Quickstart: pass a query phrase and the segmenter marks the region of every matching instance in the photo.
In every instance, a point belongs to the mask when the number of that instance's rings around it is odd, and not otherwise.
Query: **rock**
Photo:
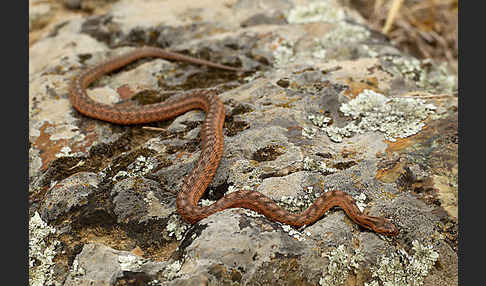
[[[129,273],[140,273],[144,275],[138,276],[136,280],[146,282],[152,281],[158,272],[164,269],[166,263],[148,261],[129,252],[125,251],[118,251],[105,246],[101,244],[94,243],[84,245],[83,249],[73,262],[72,270],[63,285],[113,285]]]
[[[53,26],[55,30],[31,45],[29,53],[29,185],[30,213],[41,213],[30,218],[33,227],[29,248],[35,250],[29,268],[38,280],[67,285],[266,285],[379,285],[393,282],[398,285],[453,285],[457,279],[457,79],[446,72],[442,66],[405,55],[378,33],[370,30],[358,14],[334,1],[266,1],[264,9],[254,1],[198,1],[185,6],[179,1],[144,1],[120,0],[101,14],[75,17]],[[223,156],[214,178],[200,203],[207,206],[233,190],[247,189],[261,192],[288,210],[300,212],[327,190],[340,190],[352,195],[366,214],[388,217],[400,229],[400,235],[391,238],[376,234],[357,225],[339,208],[332,209],[312,225],[299,229],[277,223],[246,209],[230,209],[212,215],[193,225],[184,222],[178,214],[174,202],[177,193],[201,152],[200,132],[205,113],[194,110],[167,121],[133,126],[121,126],[85,117],[73,109],[69,101],[69,83],[84,68],[129,51],[140,45],[152,45],[217,62],[254,70],[243,75],[161,59],[144,59],[104,76],[87,89],[87,95],[101,103],[123,106],[159,102],[178,93],[211,87],[224,103],[226,112]],[[78,1],[65,1],[65,5],[77,6]]]
[[[67,8],[75,10],[80,9],[81,7],[82,0],[64,0],[64,4]]]
[[[171,213],[174,212],[174,204],[169,209],[167,206],[167,194],[162,191],[158,182],[143,178],[127,178],[117,183],[113,188],[111,195],[113,199],[114,209],[115,214],[119,223],[141,223],[147,220],[159,218],[168,218]]]
[[[44,26],[49,22],[51,17],[53,16],[52,9],[50,4],[43,1],[35,0],[29,0],[29,31],[31,31],[42,28]]]
[[[49,221],[55,220],[67,214],[76,209],[82,208],[88,205],[90,195],[92,196],[96,191],[101,180],[97,174],[89,172],[79,172],[67,178],[53,186],[49,191],[42,206],[42,219]]]

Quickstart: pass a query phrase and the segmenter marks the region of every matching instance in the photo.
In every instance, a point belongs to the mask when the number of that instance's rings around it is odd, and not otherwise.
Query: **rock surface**
[[[457,142],[457,79],[447,73],[442,65],[409,57],[390,45],[382,35],[368,29],[363,18],[337,1],[196,1],[188,5],[181,1],[64,1],[66,5],[104,5],[89,16],[71,16],[63,22],[56,22],[56,8],[31,0],[30,29],[50,29],[30,46],[29,92],[30,177],[29,194],[30,199],[29,248],[30,285],[412,285],[457,285],[458,272],[457,239]],[[357,226],[338,208],[331,210],[313,225],[297,230],[244,209],[224,210],[191,226],[182,221],[175,208],[175,195],[200,153],[200,127],[205,114],[194,110],[171,120],[136,126],[120,126],[88,118],[75,111],[69,103],[69,83],[82,69],[142,45],[151,45],[229,65],[240,66],[254,71],[243,75],[159,59],[143,60],[104,77],[89,88],[88,95],[106,104],[145,104],[160,101],[178,92],[195,88],[216,88],[226,108],[224,153],[219,168],[201,203],[209,204],[231,191],[247,188],[262,192],[289,210],[302,211],[326,190],[340,189],[353,196],[367,214],[389,217],[399,228],[401,234],[390,239]]]

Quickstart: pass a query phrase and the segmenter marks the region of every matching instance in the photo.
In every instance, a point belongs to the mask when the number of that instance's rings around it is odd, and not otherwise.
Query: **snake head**
[[[376,232],[387,236],[395,236],[399,234],[399,231],[397,227],[389,220],[385,218],[381,217],[370,217],[370,218],[373,222],[370,226],[371,229]]]
[[[387,219],[382,217],[368,216],[360,216],[359,219],[358,223],[363,226],[372,230],[377,233],[379,233],[388,236],[395,236],[399,234],[399,230],[398,229],[391,221]]]

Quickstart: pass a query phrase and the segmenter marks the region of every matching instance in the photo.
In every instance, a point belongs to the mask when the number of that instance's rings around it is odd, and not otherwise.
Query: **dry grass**
[[[430,58],[440,61],[445,61],[449,64],[451,71],[457,74],[458,48],[458,0],[350,0],[350,5],[359,10],[363,16],[367,19],[373,28],[386,34],[394,45],[406,52],[419,58]]]

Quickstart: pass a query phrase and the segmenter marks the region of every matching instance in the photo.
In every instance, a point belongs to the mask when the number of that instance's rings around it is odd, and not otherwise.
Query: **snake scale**
[[[177,210],[184,220],[193,224],[217,212],[230,208],[245,208],[253,210],[272,220],[296,227],[312,224],[321,217],[331,208],[337,206],[343,209],[351,220],[368,229],[384,235],[393,236],[398,234],[398,229],[387,218],[364,215],[359,209],[351,196],[342,191],[337,190],[326,192],[304,211],[298,214],[290,212],[280,207],[271,199],[257,191],[242,190],[229,193],[211,205],[202,207],[197,204],[212,180],[218,167],[223,151],[223,125],[225,117],[225,107],[217,95],[212,95],[208,90],[196,90],[182,96],[174,96],[163,102],[145,105],[120,106],[103,104],[93,100],[86,94],[86,88],[93,82],[102,76],[120,68],[141,58],[160,58],[187,62],[232,71],[242,71],[241,69],[194,58],[153,47],[142,47],[85,70],[73,79],[70,86],[70,101],[74,108],[82,114],[92,118],[123,125],[145,123],[170,119],[193,109],[202,109],[206,114],[201,130],[202,151],[192,170],[184,180],[176,201]]]

